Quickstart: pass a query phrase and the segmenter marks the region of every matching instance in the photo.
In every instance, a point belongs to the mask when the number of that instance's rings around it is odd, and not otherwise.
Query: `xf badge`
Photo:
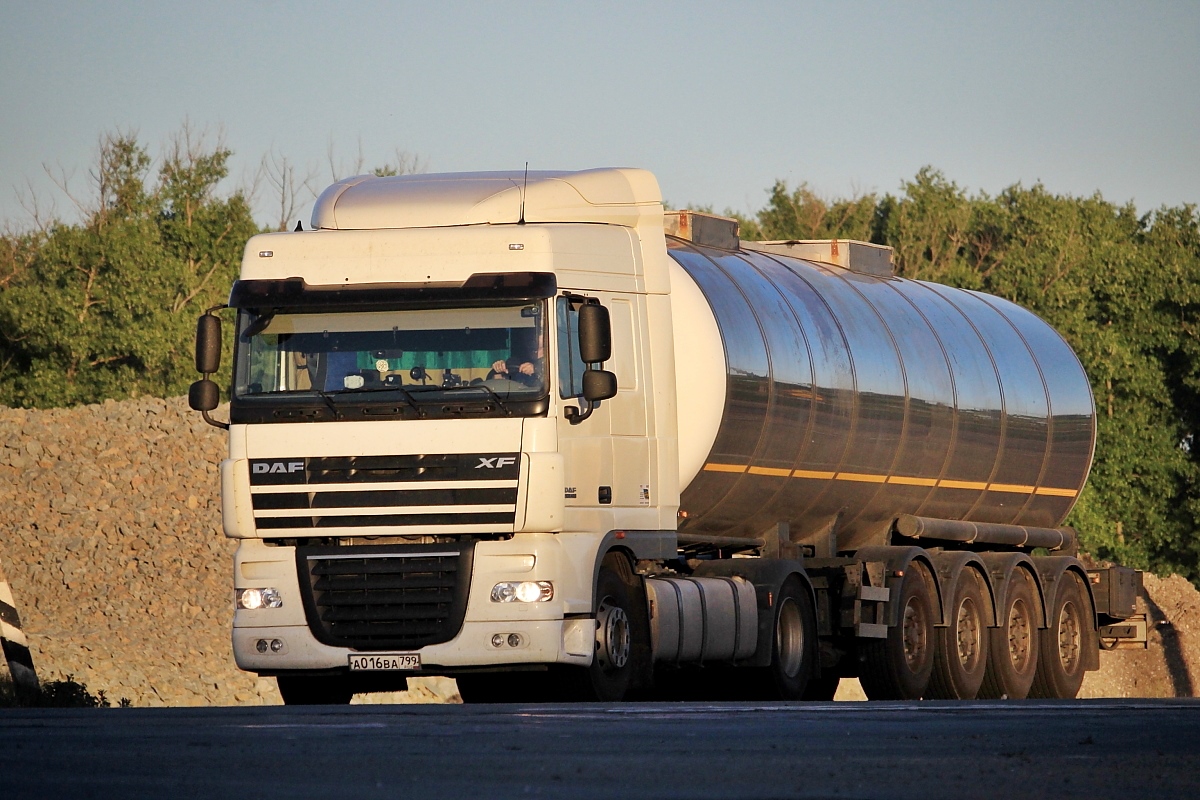
[[[480,457],[480,463],[476,465],[475,469],[487,468],[492,469],[502,468],[516,464],[516,457],[491,457],[493,458]]]

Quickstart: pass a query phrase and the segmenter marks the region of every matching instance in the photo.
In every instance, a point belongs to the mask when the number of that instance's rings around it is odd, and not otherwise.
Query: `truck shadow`
[[[1171,680],[1174,697],[1193,697],[1195,688],[1191,677],[1188,663],[1184,654],[1178,631],[1155,602],[1149,597],[1148,593],[1143,593],[1150,621],[1161,637],[1164,660]]]

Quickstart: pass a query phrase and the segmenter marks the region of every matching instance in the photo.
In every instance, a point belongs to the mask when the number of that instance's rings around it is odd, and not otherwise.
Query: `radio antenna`
[[[525,202],[525,195],[527,187],[528,175],[528,168],[529,162],[527,161],[525,165],[524,178],[521,193],[520,216],[518,223],[522,225],[525,224],[524,210]]]

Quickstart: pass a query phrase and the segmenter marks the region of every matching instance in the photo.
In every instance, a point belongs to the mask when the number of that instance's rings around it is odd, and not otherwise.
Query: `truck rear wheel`
[[[285,705],[346,705],[351,701],[353,694],[347,678],[343,676],[313,676],[279,675],[276,679],[279,690]]]
[[[774,622],[770,665],[765,667],[743,667],[734,669],[728,681],[734,692],[729,699],[758,700],[804,700],[817,653],[815,611],[807,588],[794,576],[788,578],[779,589],[773,605]]]
[[[997,609],[997,626],[989,630],[989,651],[984,678],[977,696],[981,698],[1000,699],[1023,699],[1028,696],[1038,664],[1039,639],[1035,606],[1036,599],[1032,579],[1024,569],[1015,569],[1003,606]]]
[[[934,665],[934,590],[932,580],[925,566],[915,561],[908,565],[895,601],[900,609],[898,624],[889,628],[886,639],[872,639],[859,644],[862,667],[860,682],[867,697],[873,700],[909,700],[922,698],[928,686]]]
[[[1077,695],[1085,675],[1084,654],[1088,648],[1098,648],[1098,638],[1091,619],[1091,605],[1086,587],[1075,572],[1068,571],[1060,578],[1061,584],[1054,602],[1048,612],[1048,627],[1041,631],[1038,667],[1028,696],[1042,698],[1073,698]]]
[[[951,596],[946,627],[935,628],[935,647],[934,666],[929,686],[925,696],[932,699],[973,699],[977,694],[986,670],[988,643],[988,631],[984,615],[985,604],[983,583],[977,571],[968,567],[960,570],[953,584],[946,589]]]

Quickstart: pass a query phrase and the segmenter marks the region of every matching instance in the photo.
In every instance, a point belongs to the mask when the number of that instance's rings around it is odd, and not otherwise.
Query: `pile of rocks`
[[[279,702],[274,683],[236,670],[228,639],[232,615],[231,558],[236,545],[221,534],[217,466],[225,451],[224,435],[188,409],[184,400],[145,398],[76,408],[38,411],[0,409],[0,560],[10,579],[40,678],[45,682],[70,676],[115,701],[124,696],[135,705],[187,705]]]
[[[94,692],[103,690],[113,703],[127,697],[135,706],[280,703],[274,680],[262,680],[235,668],[229,641],[232,612],[232,555],[236,545],[221,534],[217,464],[225,453],[225,436],[188,409],[184,399],[145,398],[76,408],[33,411],[0,408],[0,562],[12,585],[40,678],[45,682],[73,677]],[[1151,651],[1103,653],[1101,672],[1090,676],[1083,693],[1093,696],[1168,696],[1200,690],[1200,594],[1183,578],[1146,578],[1153,627]],[[388,700],[434,702],[457,699],[452,682],[430,680]]]

